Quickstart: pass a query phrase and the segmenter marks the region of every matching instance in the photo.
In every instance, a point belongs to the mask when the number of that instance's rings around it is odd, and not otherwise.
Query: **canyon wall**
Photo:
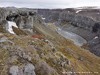
[[[89,45],[90,51],[99,56],[100,56],[100,51],[99,53],[100,49],[99,47],[100,45],[100,41],[99,43],[100,39],[100,17],[99,19],[100,15],[100,9],[93,9],[87,8],[83,9],[79,8],[81,9],[70,8],[66,8],[68,9],[53,9],[55,10],[51,9],[53,10],[45,9],[44,10],[40,9],[39,8],[38,13],[44,17],[46,22],[52,22],[59,26],[61,28],[67,31],[69,31],[75,33],[79,35],[85,39],[86,39],[88,43],[87,44]]]

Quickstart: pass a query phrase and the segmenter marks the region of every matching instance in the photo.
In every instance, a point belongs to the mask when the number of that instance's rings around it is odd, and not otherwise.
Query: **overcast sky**
[[[23,7],[36,8],[65,8],[76,7],[89,6],[99,6],[100,8],[100,0],[0,0],[0,7],[14,6],[17,7]]]

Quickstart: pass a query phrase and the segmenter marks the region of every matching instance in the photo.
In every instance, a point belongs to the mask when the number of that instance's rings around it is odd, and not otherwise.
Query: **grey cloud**
[[[0,0],[0,6],[10,6],[21,7],[25,7],[38,8],[61,8],[74,7],[88,6],[100,6],[99,3],[100,5],[100,1],[98,0],[93,1],[95,0]]]

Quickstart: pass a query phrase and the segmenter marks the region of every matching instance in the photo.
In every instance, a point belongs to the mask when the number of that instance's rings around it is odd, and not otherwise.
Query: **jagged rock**
[[[33,27],[33,23],[34,25],[33,21],[33,17],[31,16],[18,16],[15,20],[15,21],[19,28],[24,29],[32,29]]]
[[[27,63],[24,68],[24,71],[25,75],[36,75],[34,69],[35,71],[35,68],[33,64],[29,63]]]
[[[39,62],[41,63],[37,64],[36,68],[37,74],[44,75],[58,75],[58,73],[51,67],[45,62]]]
[[[19,72],[18,67],[19,66],[14,66],[16,65],[12,66],[11,65],[9,72],[11,75],[18,75],[18,70]]]
[[[36,75],[34,69],[35,71],[35,68],[33,64],[29,63],[28,62],[25,66],[21,66],[19,67],[15,65],[10,67],[9,72],[10,75]]]
[[[20,9],[16,8],[11,8],[13,7],[9,8],[0,8],[1,11],[0,12],[1,13],[0,16],[1,17],[0,20],[0,26],[1,24],[6,31],[8,29],[8,25],[7,21],[12,21],[16,23],[18,27],[19,28],[24,29],[28,29],[28,31],[33,32],[33,26],[37,24],[35,23],[42,23],[42,19],[40,22],[41,17],[38,17],[40,16],[36,13],[37,11],[32,9],[24,8],[18,8]]]

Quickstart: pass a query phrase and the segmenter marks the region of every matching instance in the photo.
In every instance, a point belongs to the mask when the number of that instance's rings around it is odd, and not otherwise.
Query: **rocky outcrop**
[[[44,21],[47,23],[50,22],[54,22],[58,21],[60,13],[62,12],[62,9],[39,9],[37,10],[38,14],[40,14],[43,19],[44,17]]]
[[[91,30],[93,25],[95,24],[95,21],[88,17],[80,15],[73,13],[62,12],[60,16],[60,23],[62,23],[64,21],[70,22],[72,25],[82,28],[86,29]]]
[[[20,9],[12,7],[8,7],[6,8],[0,8],[0,18],[1,16],[0,21],[0,25],[4,27],[3,28],[7,31],[8,27],[8,22],[6,21],[12,21],[16,23],[18,27],[18,28],[27,30],[31,32],[33,32],[33,29],[36,24],[37,26],[37,22],[38,23],[42,24],[43,23],[41,18],[37,13],[37,11],[32,9],[26,8],[18,8]]]

